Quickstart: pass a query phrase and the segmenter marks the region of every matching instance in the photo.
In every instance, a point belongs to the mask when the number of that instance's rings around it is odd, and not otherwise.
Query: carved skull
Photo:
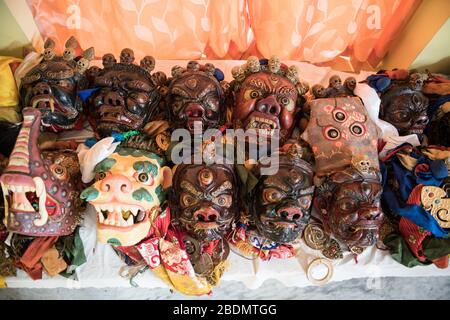
[[[133,50],[129,48],[125,48],[121,51],[120,58],[120,63],[129,64],[133,63],[135,59]]]
[[[253,73],[261,71],[260,70],[260,64],[259,59],[255,56],[250,56],[247,60],[247,66],[249,71]]]
[[[326,93],[326,90],[322,85],[318,84],[317,84],[312,87],[312,92],[315,98],[321,98],[325,97]]]
[[[353,77],[349,77],[348,79],[347,77],[344,83],[344,84],[349,90],[353,92],[356,86],[356,79]]]
[[[357,156],[355,155],[352,159],[352,164],[356,169],[362,173],[369,173],[370,167],[371,167],[371,163],[367,155],[363,155]]]
[[[54,48],[46,48],[44,51],[44,60],[50,60],[54,58],[55,54],[54,50],[52,49]]]
[[[182,75],[183,72],[185,71],[184,68],[178,65],[177,65],[173,67],[172,66],[171,73],[172,77],[175,78],[176,78]]]
[[[153,71],[155,67],[155,61],[154,57],[150,56],[145,56],[140,62],[140,66],[145,69],[149,72]]]
[[[296,84],[298,81],[298,74],[299,74],[297,66],[293,65],[289,67],[287,73],[286,72],[286,77],[294,84]]]
[[[337,75],[333,75],[329,80],[329,86],[337,89],[341,87],[342,86],[342,82],[341,78]]]
[[[274,73],[278,73],[279,70],[281,66],[281,62],[278,56],[272,56],[269,60],[269,62],[268,63],[270,72]]]
[[[80,58],[82,59],[78,60],[76,68],[76,71],[82,74],[83,73],[88,69],[89,65],[89,60],[84,58]]]
[[[75,55],[75,50],[72,48],[65,48],[65,49],[63,53],[63,59],[67,61],[73,59]]]
[[[198,62],[196,61],[189,61],[187,65],[187,70],[191,72],[195,72],[200,70],[200,66]]]
[[[104,68],[108,68],[113,66],[117,61],[113,54],[109,53],[106,53],[102,58],[102,63]]]
[[[211,63],[206,63],[204,67],[204,69],[205,73],[206,73],[210,76],[214,76],[215,70],[216,69],[215,66]]]

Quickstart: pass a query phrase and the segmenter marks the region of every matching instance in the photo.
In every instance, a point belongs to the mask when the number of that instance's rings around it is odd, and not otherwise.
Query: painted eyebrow
[[[216,197],[225,191],[233,189],[230,181],[226,181],[217,188],[213,191],[211,193],[212,196],[215,197]]]
[[[215,93],[215,87],[211,84],[209,85],[202,91],[198,94],[198,98],[202,98],[207,95]]]
[[[174,86],[172,89],[172,93],[183,97],[186,98],[190,98],[190,96],[186,91],[181,88],[177,86]]]
[[[202,194],[202,192],[197,190],[190,182],[186,181],[182,181],[180,185],[183,190],[189,192],[194,195],[200,197]]]
[[[155,177],[158,175],[158,168],[156,165],[149,161],[138,161],[133,164],[133,167],[136,171],[141,172],[145,172],[149,174],[152,174],[154,178]]]
[[[133,80],[131,81],[127,81],[126,83],[127,87],[145,92],[151,91],[153,88],[147,83],[143,81],[137,80]]]
[[[99,172],[106,172],[110,170],[114,165],[117,161],[115,159],[111,158],[106,158],[97,164],[94,168],[94,172],[98,173]]]
[[[288,192],[292,189],[287,185],[286,185],[284,181],[281,180],[277,177],[270,177],[264,181],[263,184],[264,186],[269,187],[274,187],[274,188],[283,190],[284,192]]]

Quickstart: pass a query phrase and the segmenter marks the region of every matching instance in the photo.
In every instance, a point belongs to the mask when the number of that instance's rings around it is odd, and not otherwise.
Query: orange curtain
[[[118,55],[123,47],[131,47],[138,58],[151,54],[158,59],[241,59],[253,55],[264,57],[277,55],[284,59],[300,60],[314,63],[329,62],[341,54],[360,62],[369,60],[374,64],[381,59],[396,36],[422,0],[229,0],[27,0],[39,30],[44,38],[51,37],[55,39],[61,51],[64,42],[71,34],[76,37],[83,48],[94,46],[98,57],[109,52]]]

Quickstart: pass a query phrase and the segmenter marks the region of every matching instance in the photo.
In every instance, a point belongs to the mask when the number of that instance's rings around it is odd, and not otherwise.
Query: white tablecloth
[[[63,287],[76,288],[95,287],[99,288],[108,287],[131,287],[129,280],[119,275],[119,269],[125,265],[109,245],[103,245],[96,242],[95,215],[93,208],[89,206],[80,232],[85,248],[87,262],[76,270],[78,281],[67,279],[61,276],[49,278],[45,273],[42,280],[32,281],[25,272],[18,270],[18,277],[10,277],[6,279],[8,287],[17,288],[50,288]],[[222,281],[233,280],[242,282],[248,287],[254,289],[259,287],[266,279],[277,279],[287,286],[305,287],[312,284],[308,281],[305,273],[307,264],[313,259],[320,256],[319,252],[310,249],[301,242],[296,246],[297,254],[295,258],[280,260],[276,259],[266,262],[260,261],[257,274],[255,274],[253,262],[245,259],[232,252],[229,258],[230,266],[222,278]],[[436,276],[450,276],[450,268],[440,269],[433,265],[408,268],[393,260],[388,251],[382,251],[373,247],[365,250],[358,258],[358,264],[354,259],[352,254],[345,255],[344,259],[334,262],[334,272],[332,281],[340,281],[355,278],[401,277]],[[307,63],[287,61],[287,65],[295,64],[299,67],[301,80],[309,82],[311,85],[319,83],[327,85],[329,77],[334,74],[340,75],[342,79],[353,75],[359,82],[374,72],[363,72],[356,74],[338,72],[326,67],[318,67]],[[149,270],[139,275],[133,280],[141,287],[154,288],[167,286]],[[230,73],[232,67],[244,63],[244,61],[211,61],[205,60],[204,63],[211,62],[225,73],[226,80],[232,80]],[[169,76],[171,67],[177,64],[182,66],[186,65],[187,61],[166,60],[156,62],[156,71],[160,70],[166,72]]]

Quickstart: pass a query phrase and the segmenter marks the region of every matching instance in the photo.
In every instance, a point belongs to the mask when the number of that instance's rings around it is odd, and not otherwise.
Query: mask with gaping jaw
[[[93,58],[94,54],[93,48],[87,49],[78,61],[74,60],[74,50],[78,45],[75,39],[72,37],[66,42],[66,50],[63,56],[56,56],[53,51],[54,43],[50,38],[45,44],[44,60],[28,72],[22,79],[20,90],[21,103],[25,107],[40,108],[42,115],[42,124],[48,131],[58,132],[64,130],[76,128],[81,128],[82,122],[83,101],[77,96],[77,91],[85,89],[88,85],[87,80],[84,74],[89,63],[89,60]],[[72,53],[69,54],[70,49]]]
[[[234,170],[231,166],[215,164],[211,165],[180,164],[177,168],[174,174],[173,193],[170,205],[174,213],[174,223],[179,225],[185,230],[199,240],[216,240],[221,238],[230,228],[233,221],[237,215],[237,182]]]
[[[252,58],[247,64],[246,70],[238,67],[232,72],[235,79],[232,83],[232,120],[234,129],[254,129],[259,137],[268,137],[273,135],[276,130],[280,130],[280,144],[283,144],[289,137],[292,131],[296,116],[301,108],[302,102],[302,96],[308,89],[298,80],[298,72],[295,66],[288,68],[280,64],[276,57],[272,57],[266,64],[260,64],[263,60],[258,61]]]
[[[171,169],[164,166],[162,158],[152,152],[128,147],[118,147],[113,154],[96,165],[95,169],[96,175],[96,181],[93,185],[82,192],[81,197],[95,207],[97,212],[97,237],[99,242],[108,243],[115,245],[128,246],[136,244],[147,236],[152,226],[153,221],[160,205],[164,200],[163,190],[171,185]]]
[[[24,121],[8,164],[0,180],[5,200],[5,224],[9,231],[30,236],[61,236],[71,234],[82,218],[78,208],[79,204],[80,170],[77,156],[75,152],[70,150],[40,151],[38,144],[38,137],[40,132],[41,114],[39,110],[31,108],[23,109]]]
[[[313,173],[311,165],[299,156],[295,156],[288,152],[279,153],[279,169],[276,175],[262,176],[261,177],[252,195],[251,212],[252,217],[260,234],[272,241],[283,243],[288,243],[293,241],[300,236],[309,220],[311,213],[311,206],[314,189],[313,180]]]
[[[115,59],[106,59],[107,57],[114,58],[110,53],[104,56],[104,69],[96,71],[92,81],[95,88],[99,89],[89,98],[88,102],[90,113],[90,121],[94,128],[94,130],[99,138],[110,136],[112,132],[125,132],[131,130],[141,130],[144,126],[157,111],[158,105],[161,97],[156,84],[153,80],[150,72],[153,68],[145,68],[132,63],[130,57],[134,52],[130,49],[123,49],[120,62],[116,64]],[[149,60],[152,57],[146,57],[141,62]]]

